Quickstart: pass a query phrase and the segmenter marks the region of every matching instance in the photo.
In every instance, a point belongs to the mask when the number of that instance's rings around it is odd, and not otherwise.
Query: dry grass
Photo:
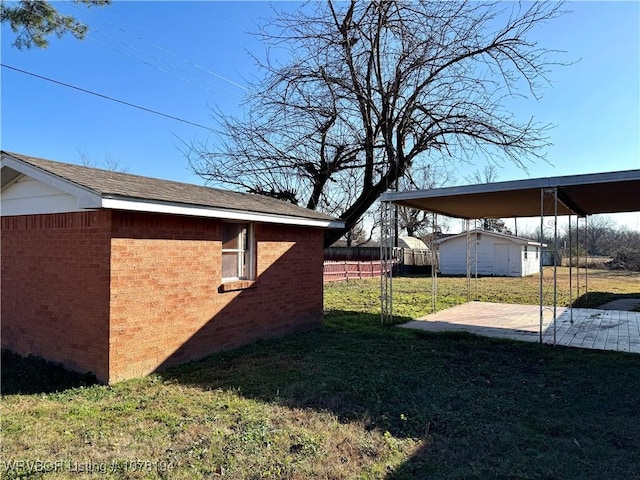
[[[593,479],[635,479],[640,469],[640,413],[636,397],[640,380],[640,355],[557,348],[456,334],[433,334],[379,326],[379,281],[359,281],[326,286],[326,326],[318,331],[263,342],[178,367],[147,378],[105,386],[72,386],[75,379],[3,354],[2,436],[0,471],[2,478],[190,479],[195,478],[274,479],[552,478]],[[478,282],[478,294],[513,302],[537,302],[536,279],[481,278]],[[430,279],[400,278],[394,282],[398,315],[422,314],[430,303]],[[614,295],[640,296],[639,274],[590,272],[589,287]],[[463,278],[440,278],[440,306],[465,300]],[[568,286],[568,277],[560,270],[559,288]],[[87,383],[82,376],[74,384]]]
[[[598,305],[617,298],[640,298],[640,272],[626,272],[622,271],[573,269],[571,283],[568,267],[557,267],[557,305],[567,306],[571,303],[578,307],[588,307]],[[528,304],[539,304],[540,286],[540,275],[534,275],[520,278],[502,277],[483,277],[471,279],[470,299],[503,303]],[[380,281],[376,279],[334,283],[325,287],[325,303],[336,309],[373,313],[380,310]],[[398,277],[393,279],[393,306],[395,314],[401,317],[417,318],[432,312],[431,277]],[[437,281],[437,310],[441,310],[467,301],[467,282],[465,277],[439,277]],[[553,270],[547,267],[543,273],[543,292],[546,304],[552,304]]]
[[[343,422],[329,411],[292,407],[245,397],[240,392],[225,388],[210,390],[157,377],[121,383],[112,387],[96,386],[46,395],[10,395],[3,398],[2,441],[2,458],[6,460],[44,461],[50,466],[47,478],[110,478],[165,478],[180,479],[224,477],[233,478],[381,478],[388,468],[397,467],[421,445],[420,439],[394,439],[377,429],[367,429],[362,421]],[[5,469],[1,478],[21,478],[29,469]]]

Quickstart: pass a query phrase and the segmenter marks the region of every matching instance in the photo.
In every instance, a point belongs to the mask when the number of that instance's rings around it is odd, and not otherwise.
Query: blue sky
[[[48,49],[17,50],[10,45],[14,37],[6,25],[2,26],[2,63],[206,126],[213,126],[210,110],[214,106],[229,114],[239,111],[247,80],[260,74],[247,51],[262,57],[263,47],[251,34],[260,18],[271,16],[270,2],[125,2],[116,0],[108,7],[88,9],[65,2],[54,3],[61,11],[73,14],[91,27],[86,40],[52,38]],[[523,119],[533,114],[539,121],[556,125],[550,134],[553,145],[547,149],[548,162],[531,165],[527,173],[509,164],[498,171],[498,181],[640,168],[640,2],[569,2],[565,6],[573,12],[537,30],[536,39],[544,46],[566,51],[565,60],[578,60],[574,65],[555,69],[550,75],[553,85],[545,90],[543,99],[514,102],[512,109]],[[81,151],[99,163],[108,157],[120,160],[131,173],[202,184],[202,180],[190,171],[179,148],[182,141],[206,141],[209,133],[204,129],[147,113],[2,68],[1,149],[70,162],[80,162]],[[483,167],[478,165],[461,167],[459,178]],[[275,4],[279,7],[293,8],[294,2]]]

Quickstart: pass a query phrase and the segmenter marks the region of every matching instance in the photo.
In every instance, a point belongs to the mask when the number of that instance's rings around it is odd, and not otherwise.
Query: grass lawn
[[[326,289],[326,326],[309,333],[265,341],[139,379],[108,386],[88,385],[87,378],[48,370],[40,364],[4,353],[2,367],[2,434],[0,472],[2,478],[176,478],[406,479],[505,478],[538,479],[640,479],[640,355],[571,349],[483,338],[465,334],[438,334],[379,326],[378,281],[360,281],[328,285]],[[428,312],[430,284],[417,278],[395,281],[396,312],[407,317]],[[538,296],[524,288],[531,279],[484,279],[478,284],[483,296],[499,291],[504,301],[524,302]],[[602,274],[600,287],[596,271],[589,280],[593,292],[640,296],[640,276]],[[465,279],[440,279],[441,305],[460,303],[455,293]]]
[[[579,289],[576,280],[576,269],[573,270],[572,292],[570,296],[569,267],[558,267],[557,272],[557,297],[558,305],[569,306],[572,302],[575,307],[588,308],[621,298],[640,298],[640,272],[635,272],[600,270],[589,270],[587,279],[585,280],[585,269],[579,269]],[[477,280],[471,278],[471,300],[539,305],[539,275],[519,278],[507,277],[482,277]],[[371,313],[380,310],[380,283],[379,278],[359,281],[337,282],[325,288],[325,304],[330,308]],[[416,318],[431,313],[432,306],[431,289],[432,277],[399,277],[393,279],[393,310],[398,316]],[[437,311],[467,302],[466,285],[466,277],[440,277],[438,282]],[[552,269],[545,269],[543,287],[547,305],[552,303],[551,288]],[[585,295],[585,281],[588,287],[588,294]]]

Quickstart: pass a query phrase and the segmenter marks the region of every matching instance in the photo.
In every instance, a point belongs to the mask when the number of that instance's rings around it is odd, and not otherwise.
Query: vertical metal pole
[[[432,285],[431,289],[432,299],[432,313],[435,313],[437,309],[437,271],[439,263],[439,259],[438,258],[439,252],[437,240],[437,213],[433,213],[432,220],[432,235],[431,239],[432,265],[431,271],[432,277]]]
[[[385,260],[386,256],[385,251],[386,227],[385,218],[386,202],[381,202],[380,209],[380,261],[380,291],[381,313],[381,325],[385,325],[386,315],[386,297],[387,295],[385,281]]]
[[[569,253],[568,257],[569,261],[569,279],[570,313],[570,323],[573,324],[573,269],[572,264],[573,264],[572,241],[572,230],[571,225],[572,217],[573,216],[569,215],[568,229],[569,237]]]
[[[470,245],[469,219],[465,219],[466,239],[466,280],[467,300],[469,303],[471,295],[470,288],[471,287],[470,282],[470,274],[471,270],[470,259],[471,254]]]
[[[399,207],[398,205],[394,205],[394,218],[393,227],[394,231],[393,238],[393,247],[396,248],[399,246]],[[397,184],[396,186],[396,192],[397,190]]]
[[[390,244],[392,240],[390,229],[391,228],[390,207],[389,202],[382,202],[381,207],[381,249],[380,256],[381,270],[380,274],[381,282],[381,324],[391,323],[393,314],[392,301],[393,303],[392,276],[392,270],[393,266],[392,259],[392,250]]]
[[[553,188],[554,200],[554,248],[555,252],[554,257],[554,269],[553,292],[553,297],[554,301],[553,308],[553,323],[554,347],[556,344],[556,335],[557,327],[556,329],[557,307],[557,280],[558,246],[558,233],[557,229],[558,207],[558,203],[557,188]]]
[[[588,218],[589,217],[585,216],[585,300],[588,300],[588,256],[589,252],[588,249],[589,245],[588,238]]]
[[[391,260],[389,270],[389,275],[388,279],[389,285],[388,289],[389,291],[389,308],[388,306],[389,313],[388,315],[389,319],[389,323],[393,323],[393,271],[395,264],[395,259],[396,253],[395,248],[389,248]],[[398,207],[396,204],[394,214],[395,216],[392,228],[393,228],[394,247],[397,246],[397,240],[398,232],[397,228],[398,214]],[[396,187],[397,189],[397,182]]]
[[[388,316],[389,318],[389,323],[393,323],[393,270],[395,265],[394,262],[394,255],[396,251],[392,250],[391,259],[391,265],[389,269],[389,308],[388,306],[389,312]]]
[[[393,225],[394,225],[393,247],[397,248],[399,245],[399,206],[396,204],[394,204],[394,221]],[[399,190],[399,175],[395,181],[395,191],[398,192]],[[396,158],[396,165],[395,163],[396,172],[398,171],[397,156]]]
[[[579,278],[580,273],[579,260],[580,237],[579,232],[579,216],[576,216],[576,254],[575,258],[576,262],[576,276],[577,290],[576,295],[578,299],[580,296],[580,276]]]
[[[478,232],[477,219],[474,220],[475,242],[475,300],[477,301],[479,297],[478,296]]]
[[[541,245],[540,265],[539,280],[539,313],[540,317],[539,320],[539,342],[542,343],[543,331],[543,319],[544,315],[543,306],[543,268],[544,264],[543,259],[543,250]],[[540,191],[541,196],[540,211],[540,242],[542,246],[544,238],[544,198],[545,192],[542,187]]]

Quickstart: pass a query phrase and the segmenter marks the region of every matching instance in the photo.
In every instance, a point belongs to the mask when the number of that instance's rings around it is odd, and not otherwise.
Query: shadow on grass
[[[34,356],[24,357],[8,350],[2,350],[1,359],[1,384],[0,391],[2,395],[51,393],[82,386],[89,386],[97,383],[96,378],[90,374],[81,374],[70,371],[57,364],[49,362]]]
[[[572,305],[575,308],[596,308],[607,303],[617,300],[624,299],[640,299],[640,291],[637,293],[630,293],[620,294],[608,292],[595,291],[593,292],[589,292],[582,295],[575,300]]]
[[[332,311],[326,315],[324,328],[301,335],[261,342],[161,372],[166,380],[205,389],[232,389],[249,398],[297,408],[307,408],[334,413],[342,422],[359,422],[366,429],[387,432],[397,438],[413,438],[421,440],[421,449],[387,477],[391,479],[418,478],[633,478],[640,469],[640,411],[637,407],[637,393],[640,386],[640,356],[608,352],[598,352],[484,338],[464,333],[431,333],[379,326],[380,316],[348,311]]]

